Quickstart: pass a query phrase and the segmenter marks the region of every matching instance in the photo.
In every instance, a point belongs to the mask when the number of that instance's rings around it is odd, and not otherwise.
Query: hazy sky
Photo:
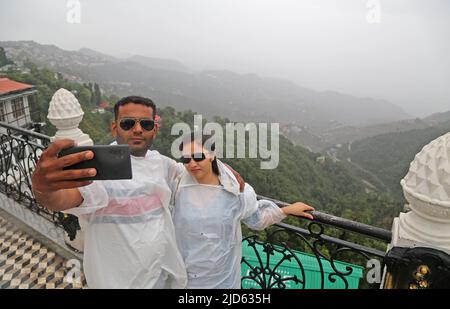
[[[195,0],[129,0],[125,1],[81,0],[81,21],[73,24],[67,21],[69,0],[0,0],[0,40],[31,40],[72,50],[87,47],[115,55],[140,54],[153,57],[175,59],[196,70],[209,69],[227,69],[242,73],[254,72],[261,75],[290,79],[302,86],[318,90],[332,90],[355,95],[386,99],[402,107],[409,113],[422,116],[435,112],[450,110],[450,1],[446,0]],[[380,8],[380,15],[376,14],[377,2]]]

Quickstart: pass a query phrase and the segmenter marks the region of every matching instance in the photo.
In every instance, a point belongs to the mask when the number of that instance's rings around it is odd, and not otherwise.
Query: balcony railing
[[[253,234],[244,238],[242,266],[244,272],[242,276],[242,287],[250,288],[379,288],[382,271],[385,265],[397,268],[413,269],[415,264],[425,262],[426,258],[416,259],[417,252],[412,249],[405,253],[409,258],[399,255],[397,251],[386,252],[387,245],[391,240],[392,236],[390,231],[320,212],[313,211],[314,220],[299,218],[297,226],[281,223],[257,234]],[[12,198],[29,210],[38,214],[63,229],[72,240],[80,228],[76,217],[48,210],[37,203],[31,189],[31,175],[42,152],[49,145],[50,137],[2,122],[0,122],[0,164],[0,192]],[[450,261],[445,253],[426,250],[427,255],[439,257],[440,265],[434,257],[429,264],[434,265],[444,273],[450,274]],[[258,199],[270,199],[282,208],[287,203],[258,195]],[[429,284],[419,276],[417,286]],[[423,265],[418,265],[419,269],[425,269]],[[406,267],[404,261],[409,261]]]
[[[45,218],[49,221],[65,230],[70,238],[73,239],[79,226],[78,222],[75,217],[66,215],[60,212],[54,212],[47,209],[38,204],[32,191],[31,180],[32,171],[33,172],[41,154],[50,142],[50,137],[40,133],[32,131],[6,123],[0,121],[0,126],[3,130],[0,134],[0,192],[13,199],[18,202],[29,210]]]
[[[257,235],[248,236],[244,240],[244,245],[249,247],[255,257],[252,264],[244,254],[242,263],[250,269],[242,279],[244,285],[263,288],[376,288],[380,286],[381,277],[387,245],[390,241],[392,236],[390,231],[320,212],[311,212],[315,220],[300,218],[299,222],[303,222],[303,227],[280,223]],[[257,198],[271,200],[281,207],[287,205],[287,203],[262,196]],[[368,273],[375,265],[379,267],[373,269],[375,277],[367,279]],[[378,248],[365,245],[369,239],[371,244],[376,244]]]

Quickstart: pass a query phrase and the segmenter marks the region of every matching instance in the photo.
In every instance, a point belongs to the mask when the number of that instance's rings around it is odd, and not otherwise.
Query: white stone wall
[[[6,96],[0,100],[4,103],[5,121],[8,123],[22,127],[23,127],[31,123],[31,119],[29,103],[28,98],[29,96],[34,94],[35,90]],[[21,97],[23,98],[23,106],[25,115],[20,116],[18,120],[13,115],[12,100]]]

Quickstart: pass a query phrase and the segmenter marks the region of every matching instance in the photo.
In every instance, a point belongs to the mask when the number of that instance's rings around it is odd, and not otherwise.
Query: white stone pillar
[[[52,138],[54,139],[69,138],[74,140],[80,146],[93,145],[93,142],[88,135],[83,133],[78,127],[83,117],[84,113],[76,97],[68,90],[61,88],[54,94],[49,105],[49,109],[47,118],[57,129],[56,135]]]
[[[411,247],[420,246],[434,248],[450,254],[450,133],[447,133],[428,144],[417,154],[412,162],[408,173],[401,182],[405,197],[409,203],[410,211],[407,213],[401,213],[399,217],[394,220],[392,246],[398,246]]]
[[[49,109],[47,118],[58,129],[52,140],[64,138],[68,138],[73,140],[80,146],[94,145],[92,139],[86,134],[81,131],[78,126],[82,120],[84,113],[76,97],[68,90],[61,88],[54,94],[49,105]],[[65,242],[82,253],[84,245],[83,221],[80,217],[79,221],[81,228],[77,233],[76,237],[72,242],[69,238],[64,232]]]
[[[401,181],[404,195],[409,204],[410,211],[406,213],[400,213],[399,217],[395,218],[393,222],[392,233],[392,240],[388,250],[394,247],[404,247],[408,248],[421,247],[429,248],[441,251],[450,255],[450,132],[428,143],[416,156],[410,165],[408,173]]]

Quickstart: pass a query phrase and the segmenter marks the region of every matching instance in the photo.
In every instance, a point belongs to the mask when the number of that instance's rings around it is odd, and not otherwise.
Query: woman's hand
[[[316,210],[314,208],[304,203],[300,202],[296,202],[288,206],[281,208],[285,215],[291,215],[304,217],[312,220],[314,219],[312,215],[308,213],[307,212]]]

